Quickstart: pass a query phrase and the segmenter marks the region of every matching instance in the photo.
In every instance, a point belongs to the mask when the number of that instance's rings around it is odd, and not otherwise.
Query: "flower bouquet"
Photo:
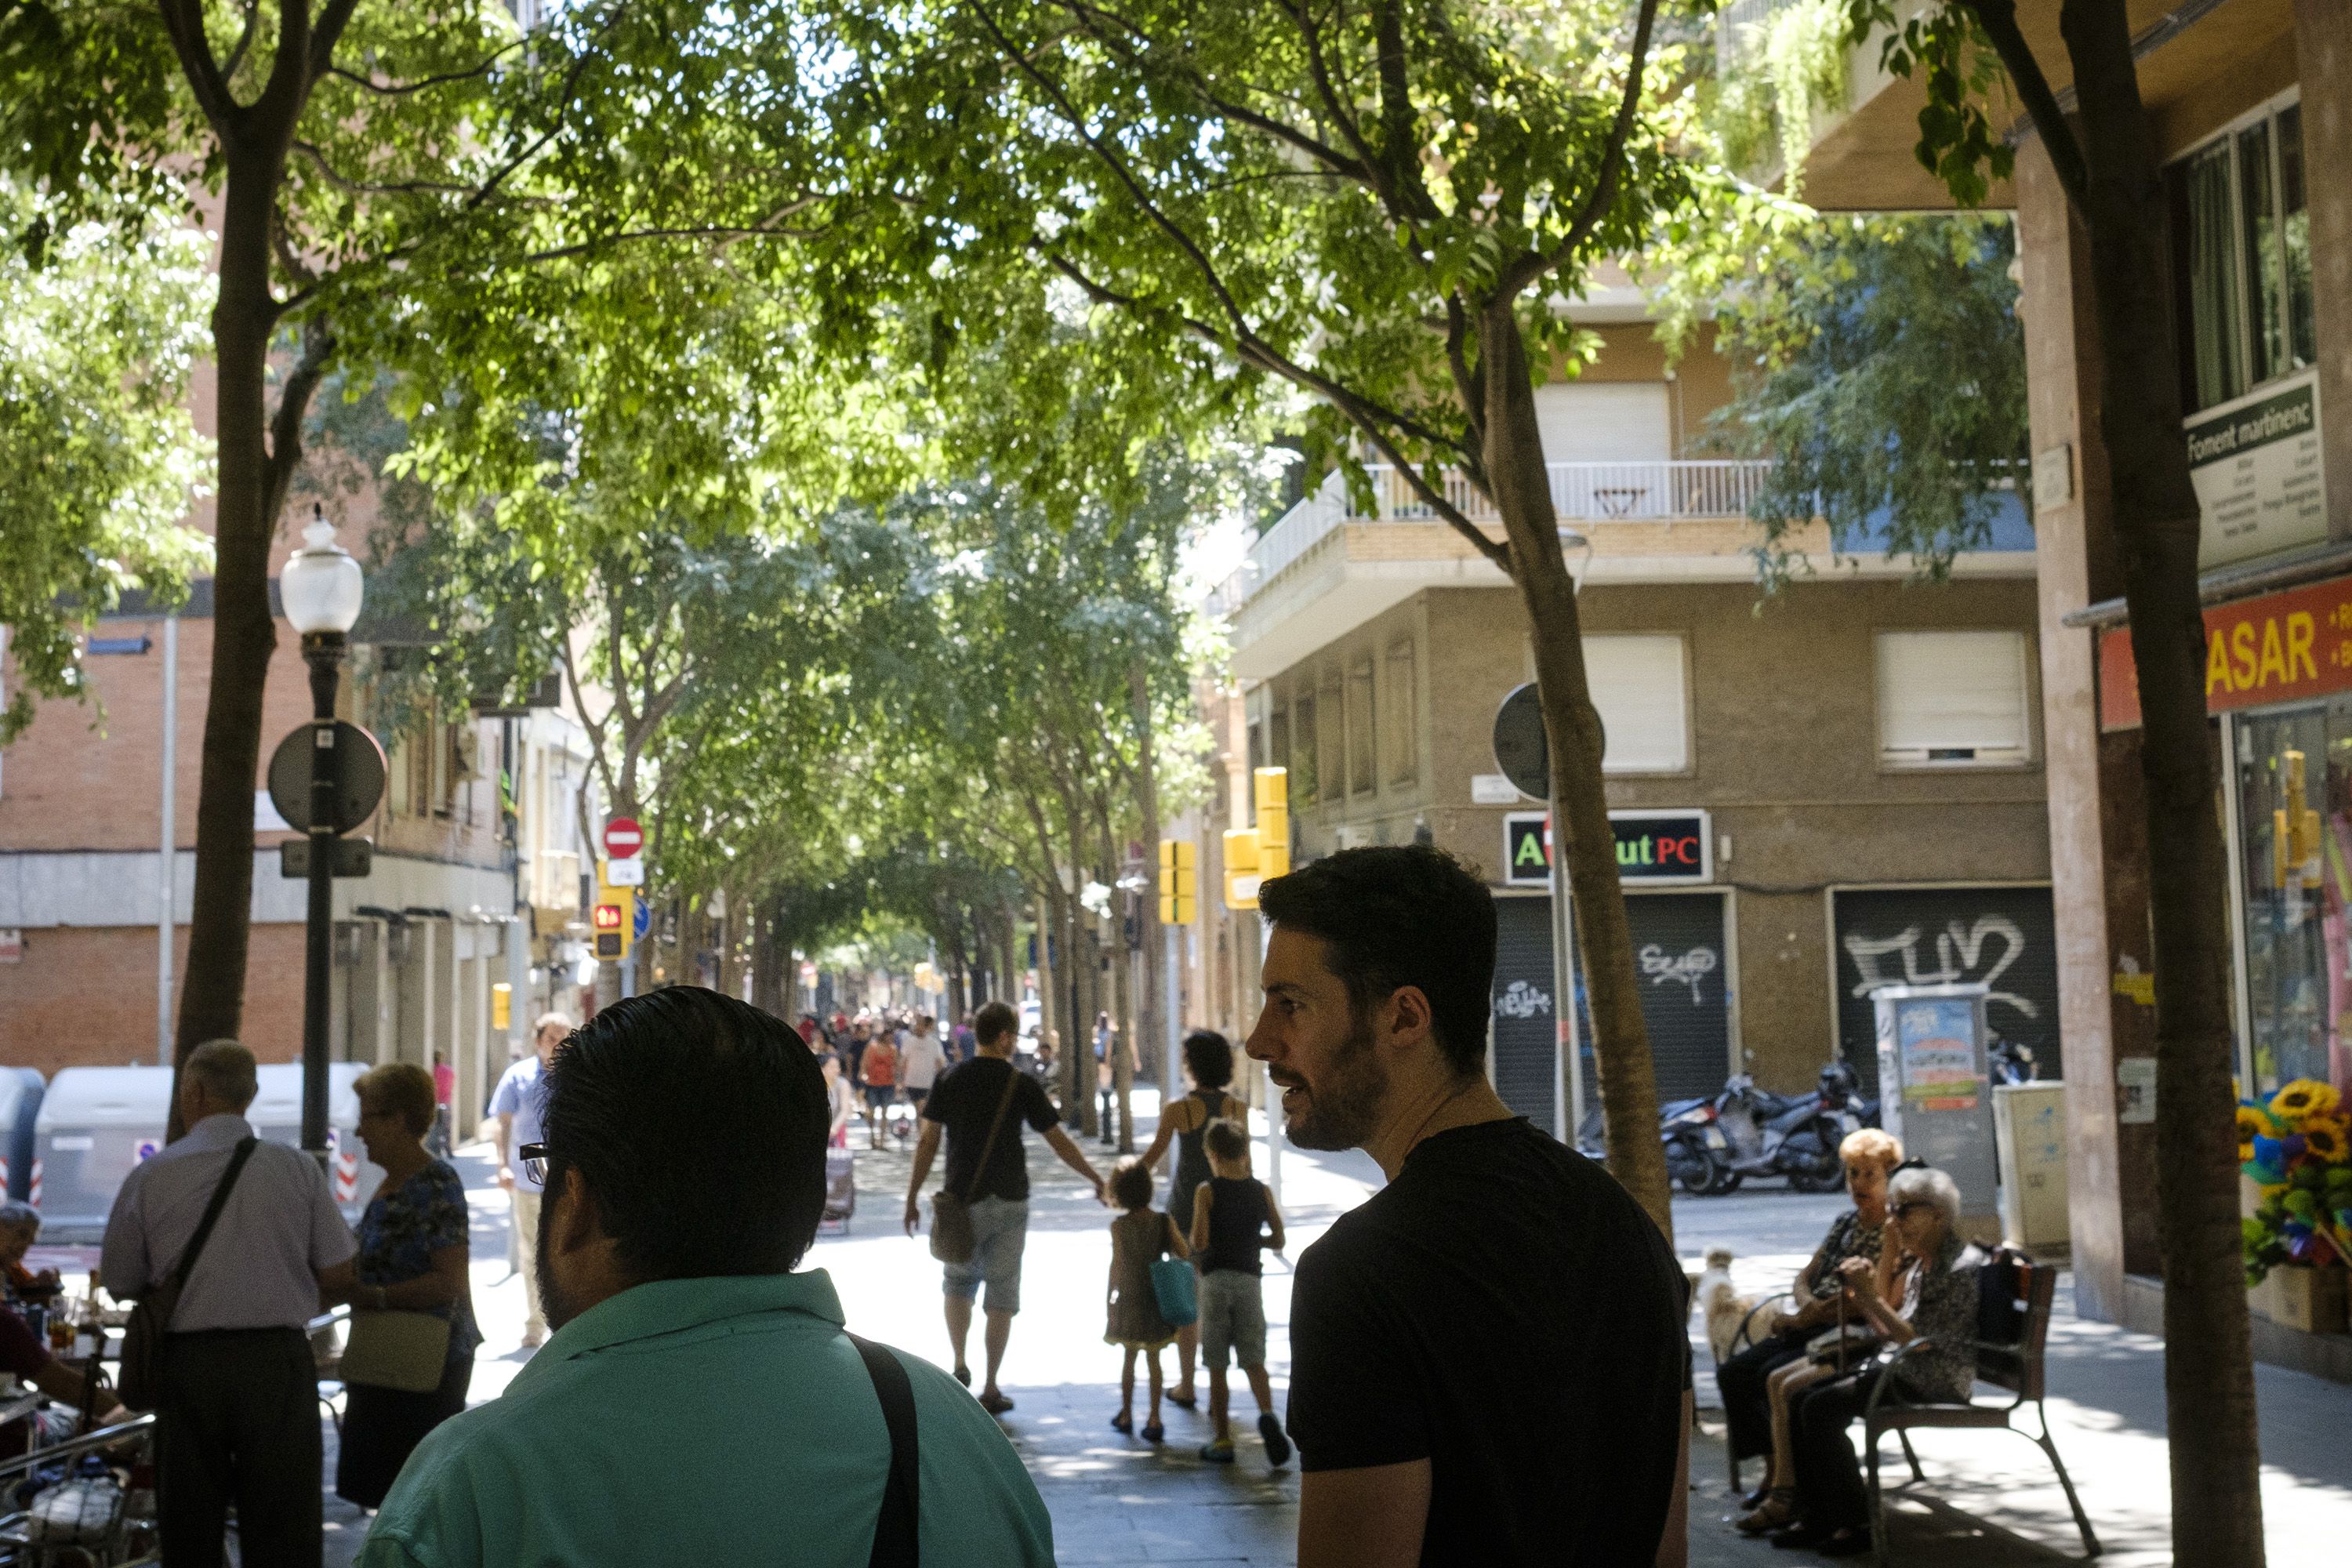
[[[2275,1267],[2317,1268],[2352,1265],[2352,1128],[2336,1089],[2317,1080],[2299,1079],[2282,1088],[2267,1101],[2243,1100],[2237,1109],[2242,1173],[2255,1184],[2260,1198],[2252,1215],[2242,1222],[2248,1284],[2258,1286]]]

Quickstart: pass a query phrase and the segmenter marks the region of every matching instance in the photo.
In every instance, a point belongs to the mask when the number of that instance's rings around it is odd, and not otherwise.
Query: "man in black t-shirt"
[[[1029,1183],[1021,1131],[1024,1123],[1036,1130],[1061,1158],[1102,1194],[1103,1179],[1061,1127],[1054,1107],[1036,1079],[1015,1069],[1011,1059],[1018,1019],[1010,1005],[996,1001],[982,1006],[974,1019],[978,1055],[940,1075],[926,1101],[905,1212],[906,1230],[912,1236],[920,1219],[920,1194],[944,1134],[947,1151],[945,1189],[967,1201],[976,1245],[968,1263],[943,1265],[946,1321],[959,1381],[971,1384],[965,1350],[974,1299],[985,1284],[985,1376],[979,1402],[993,1415],[1013,1408],[996,1384],[1013,1317],[1017,1312],[1028,1211]]]
[[[1364,1148],[1383,1168],[1389,1185],[1338,1221],[1297,1261],[1292,1304],[1289,1428],[1301,1459],[1298,1568],[1396,1568],[1415,1563],[1650,1565],[1683,1563],[1688,1364],[1682,1274],[1658,1227],[1607,1172],[1509,1112],[1484,1074],[1496,930],[1491,893],[1452,858],[1428,847],[1393,847],[1341,851],[1263,886],[1259,906],[1272,927],[1262,973],[1266,1008],[1245,1045],[1282,1089],[1286,1134],[1306,1149]]]

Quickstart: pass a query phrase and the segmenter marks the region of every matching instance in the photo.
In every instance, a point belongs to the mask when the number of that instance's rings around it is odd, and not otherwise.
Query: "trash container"
[[[49,1084],[37,1112],[27,1200],[43,1213],[43,1243],[65,1245],[92,1244],[101,1240],[115,1197],[130,1171],[163,1146],[169,1117],[173,1072],[163,1067],[78,1067],[62,1069]]]
[[[356,1135],[359,1109],[354,1084],[369,1067],[352,1062],[329,1063],[328,1139],[331,1156],[329,1172],[337,1205],[348,1223],[355,1224],[383,1177],[382,1168],[366,1160],[364,1147]],[[262,1064],[257,1070],[258,1089],[246,1117],[261,1139],[299,1149],[302,1114],[302,1066],[299,1063]]]
[[[46,1079],[33,1068],[0,1069],[0,1187],[10,1200],[24,1201],[30,1192],[35,1157],[36,1120],[46,1091]]]

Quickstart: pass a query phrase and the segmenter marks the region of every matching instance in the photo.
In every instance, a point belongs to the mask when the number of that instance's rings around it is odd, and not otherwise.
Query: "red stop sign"
[[[621,816],[609,819],[604,828],[603,843],[607,855],[611,858],[631,858],[640,855],[644,843],[644,836],[640,826],[634,818]]]

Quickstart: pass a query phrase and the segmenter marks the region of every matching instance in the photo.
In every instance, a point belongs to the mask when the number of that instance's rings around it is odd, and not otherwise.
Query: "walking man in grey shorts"
[[[978,1055],[940,1076],[926,1101],[905,1212],[905,1227],[911,1236],[920,1221],[920,1193],[944,1137],[947,1153],[945,1187],[969,1204],[976,1246],[968,1263],[944,1265],[945,1316],[958,1381],[971,1384],[966,1347],[974,1300],[983,1288],[985,1374],[979,1399],[984,1408],[999,1415],[1013,1406],[998,1387],[999,1371],[1019,1301],[1022,1260],[1027,1226],[1029,1185],[1021,1131],[1024,1123],[1038,1131],[1059,1157],[1102,1194],[1103,1179],[1060,1126],[1055,1109],[1036,1079],[1019,1073],[1011,1061],[1018,1019],[1010,1005],[992,1001],[974,1016]]]
[[[1200,1456],[1212,1463],[1231,1463],[1235,1456],[1229,1415],[1228,1353],[1240,1363],[1261,1412],[1257,1424],[1271,1467],[1286,1464],[1292,1447],[1274,1410],[1265,1364],[1265,1322],[1262,1294],[1262,1244],[1279,1253],[1285,1245],[1283,1220],[1271,1191],[1250,1174],[1248,1131],[1240,1122],[1220,1118],[1207,1125],[1202,1142],[1213,1174],[1196,1190],[1189,1242],[1201,1272],[1198,1298],[1201,1355],[1209,1372],[1213,1438]]]

